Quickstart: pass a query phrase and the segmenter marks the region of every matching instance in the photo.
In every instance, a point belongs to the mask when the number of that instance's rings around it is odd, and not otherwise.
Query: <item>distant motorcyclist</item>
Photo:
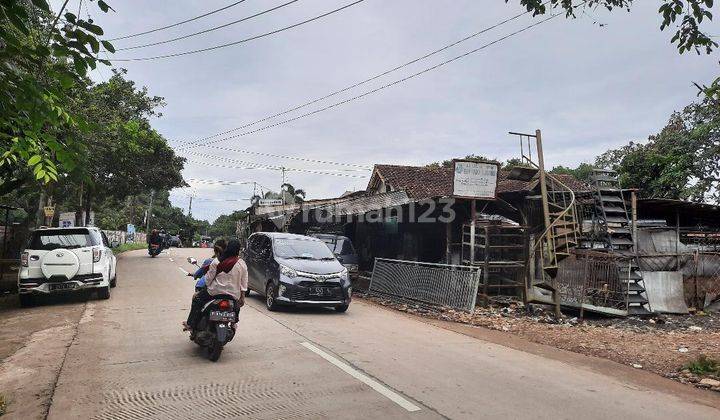
[[[148,246],[148,251],[149,255],[154,256],[159,254],[162,249],[162,239],[157,229],[153,229],[147,238]]]

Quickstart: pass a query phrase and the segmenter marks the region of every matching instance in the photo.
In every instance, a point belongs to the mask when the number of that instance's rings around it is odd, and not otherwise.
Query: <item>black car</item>
[[[169,246],[172,247],[176,247],[181,248],[182,246],[182,242],[179,236],[178,235],[174,235],[169,237]]]
[[[324,243],[316,238],[294,234],[261,232],[249,236],[244,258],[248,267],[249,277],[249,289],[265,295],[267,308],[272,311],[277,309],[279,305],[287,305],[333,307],[339,312],[345,312],[349,307],[352,292],[347,269],[340,263]]]
[[[319,233],[310,235],[324,242],[333,253],[341,264],[346,267],[351,274],[356,274],[358,270],[358,257],[354,247],[350,239],[344,236],[333,234],[324,234]]]

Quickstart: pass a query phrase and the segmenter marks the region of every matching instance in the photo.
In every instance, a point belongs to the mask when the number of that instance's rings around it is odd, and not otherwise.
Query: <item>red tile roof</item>
[[[399,190],[404,190],[411,198],[420,199],[439,197],[448,197],[452,195],[453,187],[453,172],[451,168],[443,168],[419,166],[384,165],[375,165],[370,184],[378,176],[393,188]],[[497,189],[497,194],[519,191],[527,191],[532,188],[533,182],[529,182],[507,179],[508,171],[502,169],[499,173]],[[583,183],[570,175],[556,175],[561,181],[576,191],[584,191],[589,188]]]

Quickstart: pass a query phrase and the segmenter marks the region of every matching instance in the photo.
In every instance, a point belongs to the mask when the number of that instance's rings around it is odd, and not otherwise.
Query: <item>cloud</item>
[[[573,21],[559,18],[430,73],[346,105],[266,131],[228,141],[222,145],[263,152],[362,164],[385,163],[421,164],[474,153],[506,160],[518,153],[516,140],[506,132],[543,129],[547,163],[570,165],[592,160],[596,154],[634,139],[642,139],[659,130],[673,111],[696,99],[692,81],[707,81],[718,72],[717,57],[679,55],[669,41],[671,33],[659,31],[659,17],[653,4],[637,3],[631,13],[597,11]],[[177,140],[195,139],[245,124],[374,75],[520,12],[519,2],[404,0],[381,2],[369,0],[347,10],[293,30],[236,47],[162,61],[125,63],[131,78],[168,101],[163,117],[153,123],[167,138]],[[124,52],[123,56],[168,53],[228,42],[291,24],[342,5],[343,1],[304,0],[295,5],[230,28],[164,46]],[[178,21],[213,8],[206,2],[194,1],[177,8],[174,2],[128,0],[114,6],[119,12],[97,18],[109,35],[123,34]],[[345,99],[481,45],[533,21],[528,16],[431,59],[323,103]],[[290,172],[287,177],[296,187],[306,189],[309,198],[333,197],[347,190],[365,188],[363,180]],[[283,180],[279,171],[222,169],[189,164],[183,175],[188,178],[254,181],[276,190]],[[158,40],[226,22],[271,7],[265,2],[248,3],[168,31],[126,41],[115,46]],[[331,166],[236,154],[204,148],[202,152],[265,164],[314,169],[338,169]],[[194,216],[211,219],[246,205],[239,203],[197,201],[193,206]],[[198,196],[236,198],[248,197],[249,188],[234,186],[196,188]],[[181,194],[174,202],[186,207]]]

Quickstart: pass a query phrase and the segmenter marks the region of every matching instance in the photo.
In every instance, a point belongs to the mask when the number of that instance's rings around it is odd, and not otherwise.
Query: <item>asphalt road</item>
[[[576,362],[572,363],[484,341],[357,300],[345,315],[329,310],[291,310],[269,313],[256,294],[241,311],[238,336],[227,346],[218,363],[209,362],[181,330],[180,322],[186,317],[194,282],[181,271],[193,268],[184,261],[186,256],[205,257],[209,250],[175,249],[151,260],[143,251],[128,253],[119,260],[118,283],[109,300],[70,303],[80,312],[67,318],[67,325],[56,327],[57,336],[68,341],[65,349],[30,343],[2,362],[0,385],[17,384],[53,371],[47,389],[34,397],[47,399],[32,416],[15,407],[9,414],[20,418],[45,417],[53,419],[244,418],[274,419],[359,418],[477,419],[482,418],[546,418],[719,419],[720,412],[711,400],[692,397],[701,394],[668,392],[662,387],[671,382],[659,377],[653,386],[643,386],[623,374],[623,367],[606,374]],[[39,348],[47,350],[42,363],[29,360]],[[30,309],[50,312],[57,306]],[[22,402],[22,391],[13,398]]]

